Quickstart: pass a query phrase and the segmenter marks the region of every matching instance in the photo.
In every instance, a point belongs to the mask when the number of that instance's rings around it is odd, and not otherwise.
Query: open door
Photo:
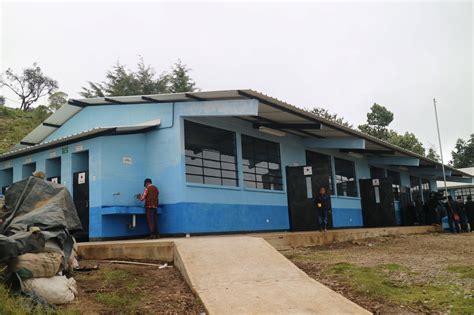
[[[78,240],[83,241],[87,241],[89,233],[89,190],[88,171],[81,171],[73,174],[73,197],[75,206],[80,220],[83,228],[81,231],[77,231],[74,235]]]
[[[362,211],[364,223],[364,227],[381,227],[396,226],[396,221],[394,203],[394,198],[391,179],[387,178],[382,178],[378,179],[360,179],[360,188]]]
[[[315,204],[315,198],[319,191],[319,187],[324,186],[327,190],[328,194],[331,194],[328,188],[329,182],[329,174],[324,172],[319,172],[311,166],[299,166],[297,167],[286,167],[287,190],[290,225],[291,231],[310,231],[319,229],[318,219]],[[328,213],[328,228],[332,227],[332,220],[331,213]]]

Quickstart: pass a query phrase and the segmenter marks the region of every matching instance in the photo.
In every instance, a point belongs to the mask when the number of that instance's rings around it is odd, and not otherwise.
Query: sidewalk
[[[182,273],[188,283],[201,299],[209,314],[286,314],[290,313],[333,314],[370,314],[369,312],[308,276],[261,238],[248,236],[235,236],[233,237],[214,237],[183,239],[175,240],[175,263]]]

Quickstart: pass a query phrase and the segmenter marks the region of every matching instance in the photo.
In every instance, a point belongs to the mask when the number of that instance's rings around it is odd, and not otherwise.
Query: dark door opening
[[[74,153],[72,156],[73,184],[73,199],[80,220],[82,225],[82,230],[74,232],[73,234],[78,241],[88,241],[89,237],[89,166],[88,160],[89,156],[87,150],[86,152]]]
[[[382,178],[378,179],[360,179],[360,189],[362,210],[364,225],[364,227],[381,227],[396,226],[396,221],[394,203],[394,198],[391,179],[387,178]]]
[[[36,162],[31,162],[33,163],[30,163],[22,165],[22,178],[26,178],[30,176],[33,176],[33,174],[36,170]]]
[[[317,210],[315,204],[315,198],[319,192],[319,187],[324,186],[330,195],[329,187],[329,176],[328,172],[319,171],[310,166],[299,166],[297,167],[286,167],[287,191],[290,226],[291,231],[310,231],[319,229]],[[332,227],[332,220],[331,213],[328,213],[328,227]]]
[[[0,182],[1,194],[5,194],[5,193],[8,188],[13,182],[13,168],[8,168],[6,169],[0,170]]]
[[[59,157],[55,158],[47,159],[45,165],[45,169],[48,182],[49,181],[59,184],[61,183],[61,159],[62,158]]]

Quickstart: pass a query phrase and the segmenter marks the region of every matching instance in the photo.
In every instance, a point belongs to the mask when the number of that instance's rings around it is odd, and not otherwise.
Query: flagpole
[[[445,171],[443,154],[441,140],[439,125],[439,123],[437,111],[436,99],[435,98],[433,99],[436,122],[438,138],[440,151],[442,168],[443,178],[444,182],[445,194],[446,198],[448,195],[446,179],[446,175]]]

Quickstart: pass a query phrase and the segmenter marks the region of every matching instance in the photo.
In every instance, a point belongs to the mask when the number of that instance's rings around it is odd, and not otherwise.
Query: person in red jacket
[[[136,195],[138,199],[145,202],[146,218],[150,234],[149,238],[152,239],[159,238],[158,230],[157,217],[157,211],[159,199],[159,191],[157,187],[153,185],[151,179],[147,178],[144,182],[144,186],[145,188],[143,194]]]

